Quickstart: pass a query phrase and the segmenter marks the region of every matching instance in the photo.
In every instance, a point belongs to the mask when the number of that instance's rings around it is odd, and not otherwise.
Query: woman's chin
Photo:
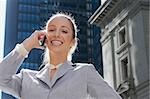
[[[51,49],[49,50],[51,54],[52,53],[55,54],[53,53],[59,54],[63,53],[61,49],[58,49],[54,48],[56,49]]]

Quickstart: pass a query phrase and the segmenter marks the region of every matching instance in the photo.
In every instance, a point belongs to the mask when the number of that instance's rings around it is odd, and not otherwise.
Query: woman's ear
[[[74,38],[71,43],[71,47],[75,45],[76,40]]]

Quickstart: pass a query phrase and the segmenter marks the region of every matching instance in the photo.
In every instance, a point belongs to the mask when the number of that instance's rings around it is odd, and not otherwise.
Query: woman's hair
[[[68,53],[67,60],[71,61],[72,59],[72,55],[75,51],[77,47],[77,40],[78,42],[77,33],[78,31],[77,26],[74,19],[70,14],[62,13],[57,13],[53,15],[52,15],[48,21],[47,20],[46,26],[46,30],[47,30],[49,22],[50,22],[57,17],[64,17],[69,20],[72,26],[73,34],[73,36],[72,36],[75,41],[75,44],[71,47],[69,52]],[[43,60],[43,64],[45,64],[49,62],[50,60],[49,50],[46,46]]]

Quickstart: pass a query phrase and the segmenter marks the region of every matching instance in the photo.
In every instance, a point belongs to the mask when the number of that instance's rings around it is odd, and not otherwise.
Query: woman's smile
[[[60,46],[64,43],[62,41],[58,40],[52,40],[51,43],[52,46]]]

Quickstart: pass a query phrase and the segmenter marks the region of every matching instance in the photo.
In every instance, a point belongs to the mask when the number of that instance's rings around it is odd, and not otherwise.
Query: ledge
[[[95,24],[101,21],[102,21],[102,20],[111,10],[117,3],[117,2],[121,0],[107,0],[104,4],[97,9],[93,15],[89,18],[88,22],[91,24]]]
[[[131,45],[129,42],[126,42],[120,46],[119,47],[116,51],[117,54],[121,53],[123,50]]]
[[[124,92],[128,91],[130,88],[130,87],[129,83],[130,85],[129,81],[123,81],[125,82],[121,83],[117,89],[117,91],[120,95],[121,94]]]

